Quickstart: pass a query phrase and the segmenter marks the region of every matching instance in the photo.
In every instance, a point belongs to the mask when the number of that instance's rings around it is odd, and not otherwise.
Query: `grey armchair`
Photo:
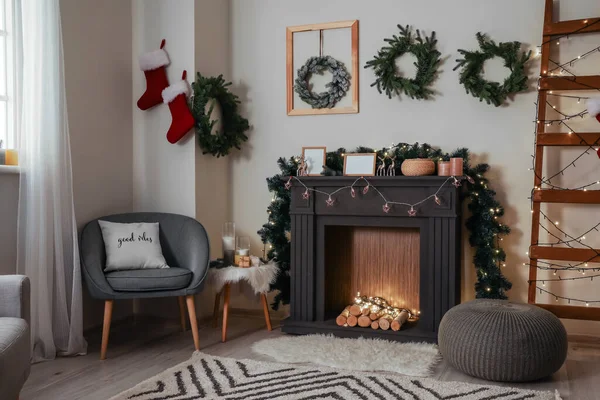
[[[30,282],[26,276],[18,275],[1,275],[0,280],[0,399],[16,400],[30,372],[30,356],[31,352],[30,341]]]
[[[160,227],[160,242],[164,256],[170,269],[148,269],[104,272],[106,257],[102,234],[97,220],[90,221],[82,231],[80,250],[83,275],[91,296],[105,301],[104,319],[100,360],[104,360],[106,356],[113,304],[114,300],[141,298],[178,296],[182,327],[185,331],[185,310],[184,297],[187,307],[196,350],[199,350],[199,343],[197,322],[194,301],[194,295],[200,292],[208,271],[210,247],[208,236],[203,226],[195,219],[181,215],[161,213],[130,213],[106,216],[98,219],[113,222],[123,223],[146,222],[158,222]]]

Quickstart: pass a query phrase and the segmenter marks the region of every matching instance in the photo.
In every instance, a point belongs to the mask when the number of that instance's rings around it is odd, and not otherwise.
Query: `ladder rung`
[[[600,18],[586,18],[588,19],[572,20],[562,21],[554,23],[549,24],[544,26],[543,35],[553,35],[570,34],[580,28],[586,25],[595,24],[585,28],[580,31],[576,32],[576,34],[583,33],[587,33],[600,31],[600,23],[594,23],[600,19]]]
[[[572,203],[595,204],[600,204],[600,190],[567,190],[545,189],[535,190],[533,196],[533,201],[537,202],[554,203]]]
[[[537,134],[537,145],[544,146],[586,146],[587,144],[592,145],[600,144],[600,132],[593,132],[579,133],[568,134],[566,133]]]
[[[574,319],[593,320],[600,321],[600,308],[591,306],[590,307],[586,306],[560,305],[562,304],[544,304],[536,303],[535,305],[539,307],[543,308],[551,312],[560,318]]]
[[[597,256],[597,252],[600,253],[600,250],[585,249],[577,248],[565,248],[542,246],[531,246],[530,251],[530,258],[535,259],[557,260],[564,261],[589,262],[600,262],[600,256]]]
[[[540,90],[593,90],[600,87],[600,75],[591,75],[589,76],[580,76],[574,77],[570,76],[558,77],[542,77],[540,80]]]

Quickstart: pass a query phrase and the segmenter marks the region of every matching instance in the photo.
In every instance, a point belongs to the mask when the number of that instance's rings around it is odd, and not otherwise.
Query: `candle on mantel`
[[[453,176],[462,176],[463,174],[463,158],[458,157],[456,158],[451,158],[450,161],[450,175]]]
[[[438,176],[451,176],[450,169],[450,163],[449,161],[447,162],[442,161],[438,162]]]

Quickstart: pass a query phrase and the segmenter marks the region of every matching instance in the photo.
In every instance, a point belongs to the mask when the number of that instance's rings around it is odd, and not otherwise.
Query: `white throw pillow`
[[[98,222],[101,229],[106,251],[106,265],[104,271],[107,272],[121,270],[148,269],[169,268],[163,255],[159,237],[159,223],[117,223],[99,220]]]

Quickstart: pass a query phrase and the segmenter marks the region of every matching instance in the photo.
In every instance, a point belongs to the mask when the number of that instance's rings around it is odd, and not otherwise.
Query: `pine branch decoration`
[[[420,31],[416,29],[416,36],[413,37],[412,32],[408,26],[397,25],[400,34],[383,40],[388,44],[379,50],[377,55],[371,60],[366,63],[365,68],[373,68],[376,78],[371,87],[375,86],[380,94],[384,92],[390,99],[394,96],[399,96],[403,93],[413,99],[430,99],[435,93],[430,87],[436,78],[441,60],[441,54],[437,49],[437,42],[434,32],[429,36],[422,37]],[[404,78],[399,76],[395,62],[397,58],[407,53],[413,54],[417,60],[414,64],[417,70],[414,78]]]
[[[509,96],[526,90],[528,86],[528,78],[524,68],[531,55],[531,52],[520,52],[521,43],[516,41],[497,44],[479,31],[476,36],[480,51],[470,51],[461,49],[457,51],[464,57],[456,60],[458,64],[452,70],[462,69],[459,76],[459,82],[465,87],[466,93],[472,95],[480,100],[497,107],[503,104]],[[502,83],[485,80],[483,76],[484,65],[486,61],[495,57],[499,57],[503,59],[505,67],[511,71],[510,75]]]

